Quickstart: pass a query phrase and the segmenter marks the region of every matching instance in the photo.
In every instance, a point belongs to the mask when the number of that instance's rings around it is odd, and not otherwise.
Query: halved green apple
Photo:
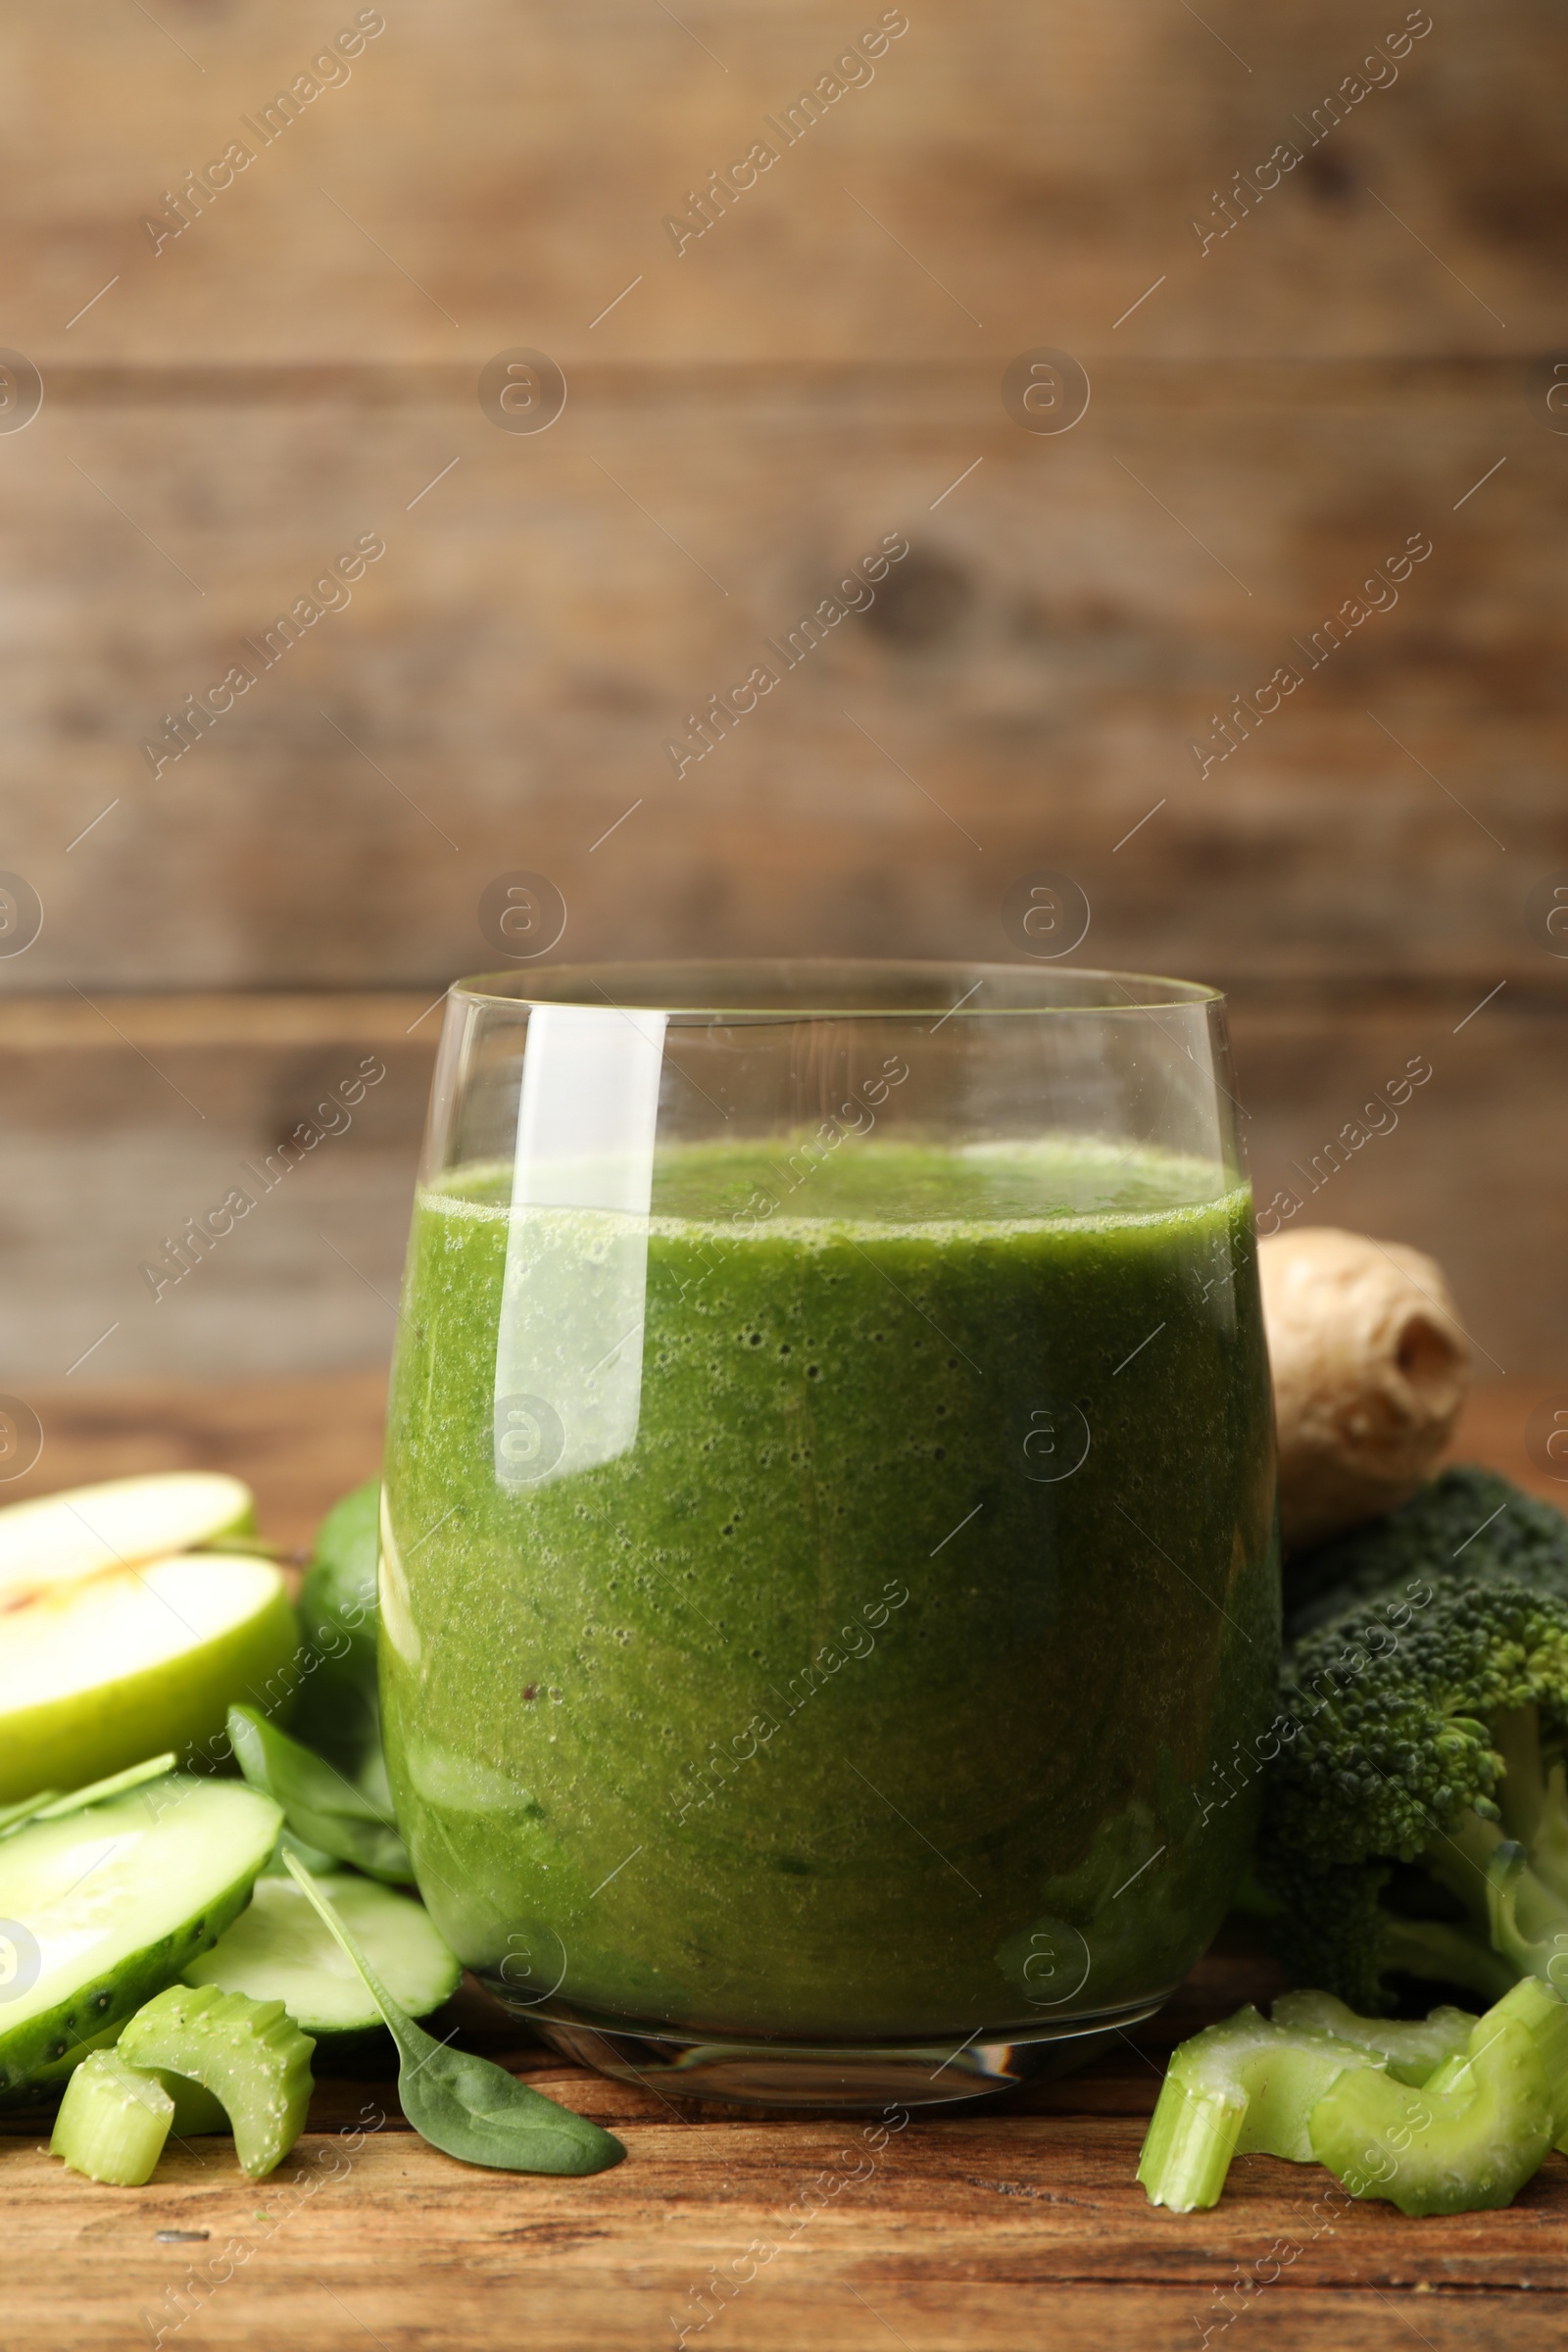
[[[242,1482],[221,1472],[190,1471],[140,1475],[80,1488],[0,1507],[0,1625],[6,1612],[41,1591],[75,1579],[134,1566],[252,1532],[255,1522],[254,1495]]]
[[[230,1703],[246,1701],[270,1714],[282,1711],[297,1678],[298,1630],[280,1571],[256,1556],[214,1552],[168,1557],[99,1575],[79,1574],[0,1597],[0,1805],[47,1788],[74,1788],[162,1750],[226,1756],[225,1717]]]

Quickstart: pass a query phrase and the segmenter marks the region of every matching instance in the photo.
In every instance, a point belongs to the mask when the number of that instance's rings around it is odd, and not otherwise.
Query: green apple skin
[[[300,1677],[299,1626],[280,1575],[274,1592],[259,1612],[209,1640],[116,1681],[96,1683],[38,1705],[0,1714],[0,1805],[49,1788],[70,1791],[168,1749],[177,1752],[184,1768],[204,1769],[228,1758],[227,1707],[241,1700],[262,1706],[273,1721],[286,1721]]]

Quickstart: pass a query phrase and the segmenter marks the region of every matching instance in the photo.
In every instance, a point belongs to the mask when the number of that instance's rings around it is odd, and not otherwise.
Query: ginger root
[[[1259,1268],[1276,1403],[1282,1534],[1287,1548],[1313,1544],[1410,1498],[1446,1446],[1469,1383],[1469,1348],[1441,1268],[1415,1249],[1330,1228],[1309,1228],[1266,1238],[1259,1243]]]

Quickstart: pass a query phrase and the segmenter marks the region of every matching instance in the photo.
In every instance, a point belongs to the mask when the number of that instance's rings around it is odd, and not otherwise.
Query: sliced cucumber
[[[194,1471],[144,1475],[84,1487],[0,1508],[0,1609],[55,1585],[119,1569],[212,1543],[225,1534],[248,1534],[255,1525],[254,1497],[248,1486],[226,1474]]]
[[[169,1775],[116,1798],[53,1820],[35,1820],[0,1841],[0,2102],[10,2103],[71,2074],[90,2045],[104,2040],[215,1941],[244,1905],[281,1827],[281,1812],[270,1799],[240,1783]]]
[[[263,1707],[288,1699],[297,1679],[298,1631],[278,1568],[252,1555],[179,1554],[15,1597],[0,1617],[0,1803],[100,1777],[164,1747],[224,1755],[226,1707],[237,1698],[254,1695]]]
[[[141,2185],[150,2179],[175,2117],[174,2102],[156,2075],[128,2067],[114,2049],[92,2053],[76,2069],[68,2085],[51,2137],[50,2150],[68,2166],[99,2181],[121,2185]]]
[[[207,1984],[193,1987],[173,1984],[145,2005],[123,2030],[119,2053],[129,2066],[172,2071],[199,2082],[217,2098],[229,2116],[241,2168],[253,2179],[273,2171],[303,2131],[313,2085],[310,2062],[315,2042],[297,2029],[278,1999],[260,2002]]]
[[[381,2026],[380,2013],[360,1975],[292,1878],[260,1880],[252,1903],[215,1946],[185,1970],[185,1984],[210,1984],[259,1999],[278,1998],[298,2025],[314,2036],[357,2035]],[[425,2017],[451,1996],[461,1979],[461,1967],[420,1903],[362,1877],[331,1876],[318,1879],[319,1889],[335,1905],[398,2002],[415,2017]]]

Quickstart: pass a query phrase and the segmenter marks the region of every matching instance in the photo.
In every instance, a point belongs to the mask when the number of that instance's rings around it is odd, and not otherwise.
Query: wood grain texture
[[[1509,974],[1559,1005],[1562,976],[1523,929],[1529,883],[1567,862],[1556,615],[1564,444],[1548,412],[1561,224],[1552,86],[1564,32],[1541,0],[1501,28],[1477,0],[1461,0],[1331,129],[1312,115],[1405,12],[1290,6],[1263,23],[1127,0],[1096,13],[939,0],[682,255],[661,221],[839,55],[859,22],[829,6],[711,4],[688,24],[636,0],[522,15],[486,0],[400,16],[158,254],[139,220],[307,64],[332,24],[295,0],[106,23],[74,1],[0,31],[17,95],[1,180],[17,259],[5,328],[46,373],[42,416],[0,447],[8,497],[5,837],[49,909],[44,935],[0,988],[436,983],[475,961],[478,892],[515,862],[550,871],[568,901],[573,951],[646,955],[683,946],[987,953],[1007,881],[1043,857],[1079,874],[1107,960],[1242,975]],[[710,758],[675,778],[662,746],[886,530],[910,536],[906,566]],[[389,552],[179,764],[152,779],[139,747],[366,528]],[[1250,695],[1411,530],[1435,545],[1396,608],[1367,623],[1241,752],[1200,778],[1190,747],[1236,693]],[[1064,436],[1022,432],[999,397],[1007,361],[1043,343],[1072,350],[1093,378],[1090,412]],[[500,433],[475,399],[482,365],[521,342],[560,360],[570,398],[549,433]],[[1191,221],[1284,138],[1304,160],[1204,252]]]
[[[44,371],[43,411],[0,445],[8,532],[0,558],[0,845],[44,902],[42,935],[0,964],[0,1050],[18,1109],[0,1143],[0,1378],[56,1378],[106,1331],[104,1374],[319,1370],[377,1361],[390,1332],[429,1028],[397,1041],[374,1109],[156,1315],[135,1268],[380,1018],[362,1003],[407,996],[407,1025],[453,975],[492,960],[476,909],[497,872],[543,870],[566,900],[563,956],[803,953],[1007,956],[1001,903],[1025,869],[1065,869],[1089,895],[1096,961],[1209,977],[1232,991],[1257,1188],[1265,1201],[1342,1127],[1390,1049],[1432,1054],[1437,1075],[1396,1136],[1364,1152],[1306,1211],[1419,1242],[1448,1264],[1491,1366],[1544,1378],[1562,1366],[1567,966],[1527,918],[1532,888],[1568,868],[1560,552],[1568,443],[1551,409],[1562,236],[1554,95],[1565,32],[1543,0],[1507,19],[1458,0],[1332,128],[1313,115],[1405,14],[1292,1],[1266,18],[1127,0],[1098,10],[936,0],[680,255],[662,220],[841,54],[862,20],[818,1],[707,0],[698,14],[627,0],[521,12],[485,0],[400,14],[156,254],[140,220],[299,74],[340,23],[293,0],[102,12],[69,1],[0,26],[9,109],[0,176],[12,264],[1,334]],[[665,751],[888,532],[910,553],[701,760]],[[122,998],[341,992],[315,1043],[216,1011],[206,1048]],[[546,350],[566,372],[567,406],[546,433],[503,433],[476,397],[485,363],[517,345]],[[1092,380],[1089,411],[1061,435],[1024,431],[1000,393],[1006,364],[1040,345],[1070,350]],[[387,550],[285,653],[264,635],[363,533]],[[238,662],[256,682],[156,776],[142,747]],[[1433,551],[1331,654],[1313,642],[1411,533]],[[101,1043],[6,1048],[31,1001],[77,990]],[[1244,713],[1283,663],[1302,681],[1262,722]],[[1303,159],[1259,198],[1257,165],[1292,138]]]
[[[240,130],[356,11],[237,0],[221,12],[176,4],[169,33],[72,1],[42,19],[15,19],[6,35],[8,83],[17,90],[8,182],[23,250],[11,298],[20,340],[123,358],[446,357],[509,344],[519,317],[564,361],[600,338],[639,358],[924,355],[991,333],[1014,349],[1033,341],[1044,300],[1065,333],[1100,337],[1156,274],[1172,274],[1169,296],[1139,313],[1139,351],[1493,351],[1497,334],[1555,337],[1561,164],[1551,93],[1564,57],[1561,23],[1538,0],[1501,27],[1478,0],[1457,0],[1315,147],[1312,112],[1407,15],[1399,0],[1372,15],[1342,0],[1254,20],[1231,4],[1200,20],[1145,0],[1085,12],[925,0],[858,87],[834,100],[705,238],[677,257],[662,220],[823,74],[881,7],[715,0],[680,20],[626,0],[519,15],[497,0],[458,0],[439,12],[391,9],[344,85],[320,93],[270,146]],[[139,220],[236,133],[261,150],[235,182],[155,257]],[[1191,225],[1221,190],[1293,139],[1307,158],[1204,256]],[[66,319],[117,270],[123,283],[64,339]],[[845,196],[846,182],[942,283],[934,282]],[[1442,255],[1445,269],[1364,192],[1369,183]],[[648,285],[596,330],[589,323],[639,271]]]
[[[0,1000],[0,1241],[8,1270],[0,1306],[0,1380],[30,1396],[93,1349],[74,1380],[327,1372],[384,1362],[392,1339],[416,1157],[440,1011],[422,992],[121,997]],[[1567,1380],[1562,1336],[1568,1305],[1568,1197],[1555,1176],[1568,1147],[1568,1022],[1513,983],[1476,1011],[1498,974],[1362,995],[1331,986],[1244,984],[1232,1005],[1243,1125],[1260,1210],[1284,1198],[1283,1222],[1336,1224],[1425,1248],[1447,1269],[1475,1346],[1479,1379]],[[334,1135],[266,1193],[247,1175],[369,1054],[387,1071]],[[257,1194],[258,1206],[187,1279],[153,1299],[140,1266],[161,1261],[164,1239],[222,1200],[235,1181]],[[1383,1132],[1348,1152],[1341,1139],[1374,1094],[1415,1057],[1433,1069],[1391,1127],[1386,1107],[1370,1113]]]
[[[1408,368],[1107,365],[1080,427],[1056,439],[1019,431],[998,397],[996,364],[805,376],[705,369],[662,386],[643,369],[592,373],[546,435],[497,432],[465,384],[377,408],[340,386],[179,407],[82,397],[1,446],[20,563],[7,743],[0,751],[9,857],[44,899],[42,937],[0,968],[0,989],[438,984],[490,958],[475,913],[485,883],[517,864],[549,873],[569,908],[564,952],[599,956],[753,952],[1006,953],[998,908],[1016,874],[1045,862],[1074,873],[1095,906],[1094,954],[1123,967],[1198,969],[1219,981],[1505,976],[1560,1009],[1565,967],[1526,928],[1531,885],[1567,865],[1555,523],[1566,445],[1533,418],[1520,366],[1412,378]],[[875,596],[791,669],[770,649],[889,532],[910,544]],[[269,667],[264,632],[368,531],[388,551]],[[1314,634],[1413,533],[1434,551],[1333,654],[1312,653]],[[688,719],[762,662],[779,684],[705,757]],[[256,682],[176,760],[164,722],[238,663]],[[1303,682],[1231,753],[1213,722],[1285,667]]]

